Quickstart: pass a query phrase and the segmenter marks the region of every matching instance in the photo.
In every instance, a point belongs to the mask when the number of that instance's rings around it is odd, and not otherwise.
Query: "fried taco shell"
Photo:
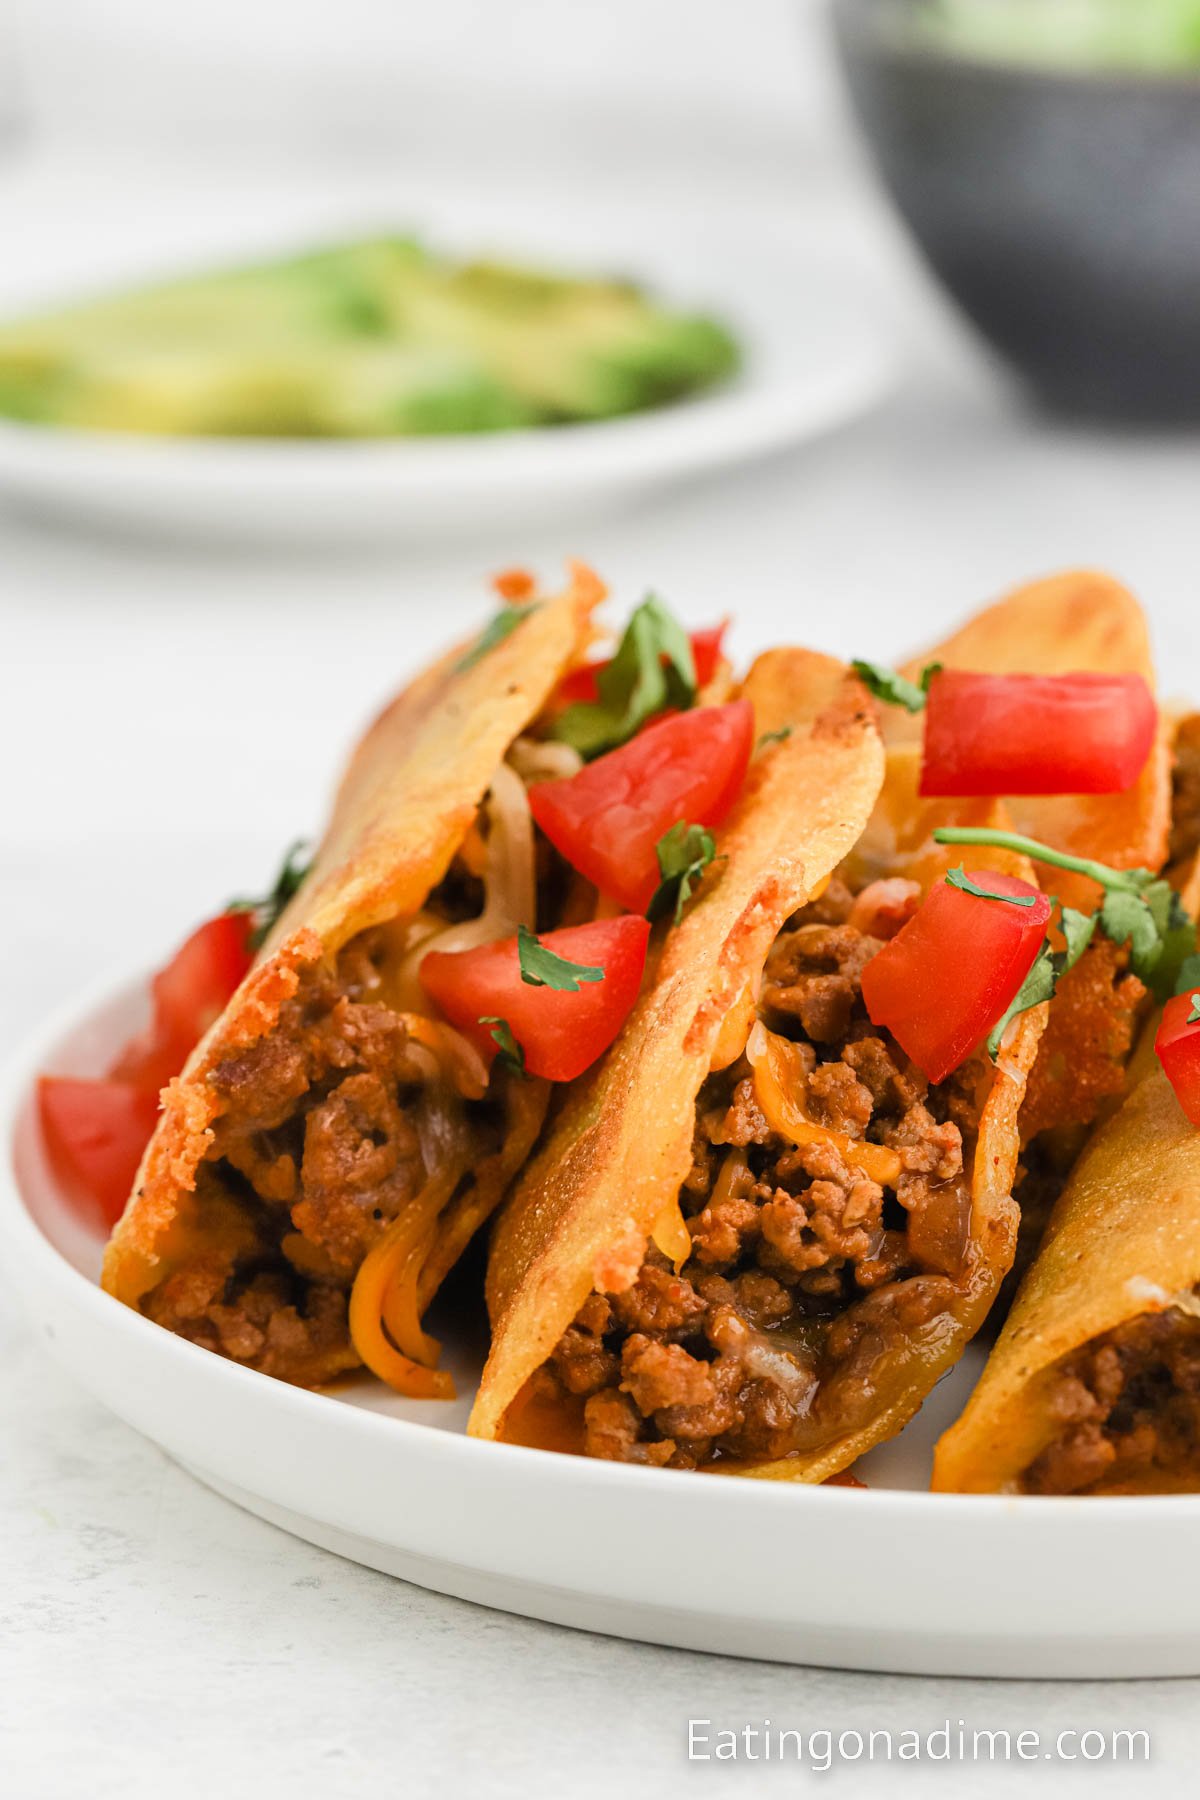
[[[760,754],[703,895],[668,940],[655,979],[604,1063],[575,1090],[496,1223],[487,1282],[494,1341],[470,1424],[472,1434],[643,1463],[822,1481],[903,1425],[979,1324],[1014,1254],[1017,1113],[1046,1009],[1024,1014],[1009,1031],[998,1066],[976,1057],[936,1092],[867,1022],[857,987],[862,966],[948,865],[929,834],[937,823],[1008,823],[994,802],[918,803],[915,755],[900,749],[887,772],[860,688],[825,658],[784,650],[758,660],[746,682],[760,733],[803,719],[812,725]],[[1028,866],[989,851],[989,862],[1028,875]]]
[[[904,672],[915,680],[930,662],[985,674],[1141,673],[1153,691],[1155,678],[1147,621],[1135,597],[1115,579],[1099,571],[1078,569],[1030,583],[980,611],[943,642],[911,660]],[[1160,868],[1166,859],[1170,826],[1171,760],[1166,724],[1138,782],[1123,794],[1014,797],[1008,802],[1016,829],[1056,848],[1121,868]],[[1070,905],[1092,911],[1100,897],[1094,882],[1055,868],[1038,872],[1043,885]],[[922,720],[889,708],[884,733],[893,742],[920,741]]]
[[[1140,1493],[1200,1490],[1200,1132],[1187,1121],[1161,1068],[1154,1068],[1090,1141],[1059,1200],[1037,1259],[1029,1271],[968,1406],[937,1446],[932,1486],[941,1492]]]
[[[1127,1065],[1149,1000],[1145,988],[1130,971],[1128,952],[1099,935],[1060,984],[1029,1082],[1021,1117],[1023,1152],[1018,1191],[1021,1208],[1020,1241],[1011,1289],[1032,1258],[1055,1200],[1090,1129],[1120,1103],[1127,1086]],[[1136,673],[1156,685],[1148,628],[1141,606],[1127,588],[1105,573],[1085,569],[1065,572],[1021,587],[973,616],[954,634],[905,665],[913,680],[929,662],[991,674]],[[1006,801],[1015,829],[1057,849],[1119,868],[1163,867],[1171,828],[1172,762],[1171,725],[1165,718],[1154,749],[1138,781],[1127,792],[1103,795],[1014,796]],[[1035,863],[1037,882],[1067,905],[1091,913],[1102,898],[1097,884],[1075,873]],[[888,707],[884,724],[890,742],[920,743],[921,719]]]
[[[1200,1132],[1185,1117],[1154,1051],[1157,1012],[1146,1023],[1129,1066],[1129,1092],[1122,1105],[1093,1134],[1072,1169],[971,1400],[936,1448],[933,1487],[962,1492],[1117,1493],[1200,1491]],[[1182,886],[1183,903],[1193,917],[1200,908],[1200,863],[1191,859]]]
[[[447,950],[506,936],[534,918],[537,901],[533,835],[523,781],[506,757],[589,640],[589,616],[605,591],[590,571],[576,564],[566,593],[523,607],[509,634],[491,633],[442,659],[405,689],[370,728],[353,756],[312,869],[272,932],[248,976],[165,1093],[163,1112],[105,1256],[102,1285],[119,1299],[188,1338],[254,1368],[308,1385],[365,1363],[406,1393],[452,1393],[420,1320],[439,1284],[533,1145],[547,1104],[545,1083],[511,1079],[431,1014],[416,980],[416,963],[434,941]]]
[[[1189,713],[1176,720],[1172,748],[1173,755],[1170,857],[1172,879],[1181,881],[1187,878],[1192,860],[1200,847],[1200,714]]]

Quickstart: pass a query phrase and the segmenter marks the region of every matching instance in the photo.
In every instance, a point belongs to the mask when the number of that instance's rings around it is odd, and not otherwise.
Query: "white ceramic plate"
[[[719,258],[711,243],[631,215],[626,230],[597,230],[576,217],[484,208],[445,198],[388,218],[386,226],[415,221],[438,243],[467,252],[484,248],[582,272],[631,271],[670,303],[714,312],[733,327],[746,352],[739,377],[709,394],[617,421],[450,439],[381,441],[164,439],[0,423],[0,491],[39,512],[114,528],[268,543],[365,542],[567,522],[650,494],[663,486],[775,452],[826,432],[876,401],[890,384],[890,344],[858,277],[815,244],[790,249],[721,227]],[[355,234],[354,227],[325,216],[276,244],[262,231],[219,246],[210,239],[164,269],[148,235],[146,249],[42,282],[3,291],[5,315],[195,267],[215,266]]]
[[[868,1492],[684,1475],[475,1442],[463,1435],[477,1364],[464,1346],[448,1345],[461,1396],[452,1404],[406,1402],[366,1380],[328,1395],[303,1392],[228,1363],[159,1329],[102,1293],[94,1282],[103,1240],[75,1218],[53,1180],[39,1140],[31,1089],[37,1071],[96,1072],[144,1017],[144,986],[139,982],[50,1024],[6,1072],[3,1105],[11,1152],[0,1188],[0,1230],[7,1266],[46,1344],[95,1396],[228,1498],[305,1539],[418,1584],[513,1612],[625,1637],[761,1658],[904,1672],[1045,1677],[1200,1674],[1200,1561],[1196,1553],[1200,1500],[1181,1498],[1078,1500],[937,1497],[921,1491],[934,1437],[962,1403],[970,1369],[945,1382],[902,1438],[859,1464]]]

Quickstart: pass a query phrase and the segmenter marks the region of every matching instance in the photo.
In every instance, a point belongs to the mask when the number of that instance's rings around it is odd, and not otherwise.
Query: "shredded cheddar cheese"
[[[368,1253],[356,1275],[350,1296],[349,1325],[354,1349],[371,1372],[404,1395],[415,1398],[453,1399],[455,1392],[452,1376],[434,1367],[440,1346],[421,1329],[419,1297],[420,1270],[432,1247],[436,1233],[437,1218],[457,1184],[458,1170],[453,1168],[436,1175],[390,1225]]]
[[[677,1274],[691,1254],[692,1238],[676,1199],[663,1208],[651,1231],[651,1238],[663,1255],[674,1264]]]
[[[899,1154],[891,1148],[848,1137],[845,1133],[816,1124],[804,1115],[800,1098],[804,1091],[805,1075],[796,1045],[768,1031],[759,1023],[751,1033],[746,1051],[754,1071],[754,1083],[757,1102],[772,1131],[798,1146],[823,1143],[832,1146],[846,1163],[882,1186],[896,1187],[903,1169]]]
[[[481,1054],[461,1033],[443,1022],[412,1012],[402,1012],[398,1016],[402,1019],[410,1037],[428,1049],[449,1076],[458,1092],[466,1099],[479,1099],[485,1094],[488,1084],[488,1068]]]
[[[714,1072],[730,1067],[744,1051],[755,1017],[755,999],[753,983],[748,983],[722,1021],[712,1053],[709,1069]]]

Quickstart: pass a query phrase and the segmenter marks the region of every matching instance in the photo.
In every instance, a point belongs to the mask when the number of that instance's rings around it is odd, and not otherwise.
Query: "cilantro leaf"
[[[911,715],[923,711],[926,705],[929,685],[933,676],[940,671],[943,665],[936,662],[927,665],[923,670],[918,683],[913,683],[899,673],[884,666],[861,659],[855,659],[850,666],[875,697],[883,702],[903,706]]]
[[[524,1077],[526,1070],[523,1050],[514,1037],[510,1026],[506,1020],[497,1016],[481,1016],[478,1023],[492,1027],[489,1034],[497,1046],[497,1060],[517,1076]]]
[[[1186,1024],[1200,1023],[1200,991],[1191,995],[1192,1003],[1192,1007],[1187,1017]]]
[[[1129,944],[1131,969],[1140,978],[1149,977],[1161,957],[1163,945],[1161,932],[1145,896],[1119,892],[1107,893],[1099,912],[1100,929],[1117,945]]]
[[[702,827],[680,821],[673,826],[657,841],[656,852],[661,880],[646,912],[646,917],[653,922],[673,911],[675,925],[680,923],[684,908],[701,876],[715,858],[715,841],[712,833]]]
[[[982,827],[942,827],[932,833],[937,843],[959,845],[991,845],[1027,855],[1044,864],[1076,872],[1099,884],[1104,896],[1098,915],[1098,927],[1116,944],[1129,946],[1130,969],[1162,999],[1177,990],[1181,968],[1197,947],[1197,927],[1182,901],[1166,881],[1147,868],[1117,869],[1092,859],[1071,855],[1021,834]]]
[[[785,741],[792,735],[793,727],[788,724],[775,730],[764,732],[757,741],[755,748],[760,750],[771,744]]]
[[[518,928],[518,955],[522,981],[536,987],[547,987],[554,991],[573,993],[578,992],[581,984],[601,982],[605,977],[604,967],[579,964],[559,956],[542,944],[535,933],[522,924]]]
[[[963,866],[959,865],[956,869],[950,870],[945,877],[947,884],[963,892],[976,897],[998,901],[1022,908],[1029,908],[1036,905],[1038,896],[1033,894],[1026,896],[1017,896],[994,892],[979,885],[966,873]]]
[[[989,1055],[994,1059],[998,1056],[1002,1039],[1009,1024],[1015,1017],[1052,998],[1057,985],[1058,973],[1055,964],[1055,955],[1046,941],[1042,946],[1021,987],[1006,1010],[989,1033],[986,1044]]]
[[[255,899],[240,897],[227,902],[226,912],[253,914],[254,922],[249,938],[250,947],[255,951],[260,948],[289,902],[309,873],[312,860],[304,854],[310,848],[305,840],[296,840],[289,847],[272,889],[263,897]]]
[[[1065,973],[1076,964],[1093,939],[1098,921],[1097,914],[1087,914],[1060,904],[1060,916],[1059,923],[1066,942],[1065,951],[1057,954],[1063,958],[1060,975]]]
[[[1197,942],[1197,925],[1188,913],[1179,894],[1172,889],[1170,893],[1166,922],[1162,937],[1162,955],[1151,973],[1150,985],[1158,998],[1163,1001],[1177,991],[1177,984],[1186,965],[1196,958]],[[1192,979],[1193,986],[1200,980],[1200,969]]]
[[[1053,998],[1060,980],[1076,964],[1091,941],[1097,925],[1097,915],[1089,915],[1056,902],[1059,908],[1059,925],[1065,941],[1065,949],[1055,952],[1046,937],[1023,984],[1005,1012],[992,1029],[987,1040],[988,1053],[995,1059],[1005,1032],[1012,1019],[1040,1004]]]
[[[521,605],[508,605],[494,615],[455,666],[455,672],[461,674],[470,670],[503,641],[537,608],[538,603],[533,602]]]
[[[692,646],[686,632],[660,600],[651,595],[633,612],[613,659],[597,672],[597,700],[578,702],[566,708],[551,727],[551,736],[572,746],[587,760],[625,743],[651,718],[669,706],[684,710],[694,706],[698,690]]]
[[[937,827],[932,834],[936,843],[946,845],[987,846],[1005,848],[1048,865],[1079,873],[1097,882],[1106,892],[1117,891],[1139,895],[1158,880],[1153,871],[1139,868],[1119,870],[1091,859],[1072,855],[1020,833],[984,827]]]
[[[1175,990],[1176,995],[1185,993],[1200,984],[1200,954],[1194,953],[1183,962],[1178,975]]]

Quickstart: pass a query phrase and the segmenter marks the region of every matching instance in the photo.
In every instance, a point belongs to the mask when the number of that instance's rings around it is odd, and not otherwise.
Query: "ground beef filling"
[[[635,1283],[625,1293],[591,1294],[538,1379],[554,1392],[582,1398],[586,1451],[600,1457],[692,1469],[722,1459],[774,1459],[836,1439],[871,1414],[913,1335],[932,1330],[954,1304],[968,1249],[970,1164],[978,1122],[978,1064],[936,1089],[866,1017],[860,994],[861,971],[884,937],[899,928],[919,897],[912,883],[877,883],[856,899],[837,881],[820,901],[793,919],[771,949],[759,1005],[766,1025],[803,1045],[806,1115],[836,1132],[896,1149],[903,1170],[895,1192],[869,1180],[827,1143],[798,1148],[772,1133],[758,1106],[746,1058],[708,1079],[698,1099],[693,1165],[679,1197],[693,1247],[680,1273],[652,1246]]]
[[[1147,1000],[1147,988],[1129,971],[1129,951],[1098,938],[1060,983],[1043,1032],[1020,1112],[1022,1150],[1013,1191],[1020,1209],[1016,1255],[984,1325],[985,1335],[994,1336],[1004,1323],[1022,1279],[1037,1255],[1054,1207],[1095,1121],[1123,1095],[1128,1061]]]
[[[349,1288],[367,1250],[427,1180],[416,1123],[422,1090],[438,1074],[428,1049],[412,1041],[402,1018],[380,1000],[383,936],[371,931],[350,942],[333,968],[309,968],[270,1035],[218,1065],[210,1079],[224,1103],[208,1156],[198,1172],[198,1197],[237,1217],[237,1244],[194,1258],[147,1297],[143,1309],[156,1321],[206,1347],[265,1372],[298,1382],[316,1382],[358,1365],[347,1325]],[[465,1105],[481,1159],[498,1147],[502,1128],[499,1104],[486,1101]]]
[[[1138,1318],[1094,1340],[1059,1365],[1050,1402],[1061,1431],[1028,1468],[1021,1486],[1031,1494],[1067,1494],[1195,1484],[1200,1475],[1200,1317],[1176,1307]]]
[[[1200,848],[1200,715],[1193,715],[1183,721],[1177,734],[1174,749],[1172,821],[1169,855],[1172,865],[1184,863]]]
[[[1043,1134],[1092,1125],[1104,1108],[1123,1094],[1127,1064],[1147,996],[1147,989],[1129,969],[1129,951],[1099,937],[1059,984],[1030,1076],[1021,1114],[1022,1137],[1027,1144]]]

